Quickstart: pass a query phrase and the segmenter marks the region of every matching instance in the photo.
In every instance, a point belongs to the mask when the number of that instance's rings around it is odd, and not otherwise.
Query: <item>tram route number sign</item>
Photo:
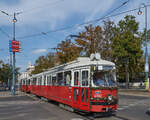
[[[113,68],[113,66],[98,66],[98,70],[112,70]]]

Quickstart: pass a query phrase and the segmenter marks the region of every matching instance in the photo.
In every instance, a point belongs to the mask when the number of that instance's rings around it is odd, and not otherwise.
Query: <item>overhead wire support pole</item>
[[[10,69],[12,72],[12,52],[10,52]],[[11,90],[12,82],[12,77],[10,77],[9,80],[9,90]]]
[[[149,74],[148,76],[149,72],[149,68],[148,57],[148,51],[147,46],[148,42],[147,29],[147,6],[144,4],[143,4],[145,8],[145,40],[146,44],[145,53],[145,72],[146,76],[145,74],[146,78],[146,79],[148,83],[148,90],[149,88]]]
[[[15,77],[16,73],[16,72],[15,68],[16,70],[15,65],[16,60],[15,57],[15,52],[19,52],[20,47],[19,46],[20,44],[17,40],[16,42],[15,34],[16,30],[15,32],[15,23],[17,22],[16,15],[18,15],[22,13],[23,12],[19,12],[12,14],[14,15],[11,15],[6,12],[2,10],[0,10],[0,12],[8,16],[13,16],[13,40],[11,40],[11,42],[14,41],[17,43],[18,49],[17,51],[15,50],[16,51],[10,50],[10,62],[12,70],[12,76],[13,78],[11,84],[12,82],[11,86],[11,90],[13,97],[15,94],[15,85],[16,75]],[[9,35],[4,32],[2,32],[6,34],[4,35],[7,35],[9,38]],[[2,31],[1,28],[0,30]],[[13,56],[13,60],[12,58]],[[11,46],[12,48],[12,45]]]
[[[147,84],[146,85],[146,89],[148,89],[149,91],[150,87],[149,74],[149,65],[148,56],[149,58],[148,53],[148,49],[147,48],[148,44],[148,40],[147,27],[147,4],[146,6],[143,2],[142,4],[139,5],[141,6],[142,5],[145,7],[141,7],[139,8],[138,15],[141,15],[142,13],[141,9],[140,11],[141,8],[145,8],[145,79]]]
[[[16,80],[15,71],[15,61],[16,63],[15,56],[15,52],[13,50],[13,78],[11,91],[13,96],[15,95],[15,84]],[[16,17],[16,13],[14,13],[13,24],[13,39],[15,42],[15,24],[17,21]]]
[[[145,33],[146,31],[145,36],[146,41],[145,39],[146,43],[146,47],[145,60],[145,69],[146,75],[146,79],[148,83],[148,90],[150,88],[149,77],[149,68],[148,55],[148,51],[147,47],[148,41],[147,28],[147,7],[148,6],[144,5],[145,9],[145,27],[146,30]]]

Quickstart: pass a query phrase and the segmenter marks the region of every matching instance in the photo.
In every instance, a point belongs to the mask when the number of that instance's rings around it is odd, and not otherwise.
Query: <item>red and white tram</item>
[[[74,61],[52,68],[45,72],[31,76],[31,77],[24,79],[21,80],[21,90],[25,92],[29,92],[38,96],[45,97],[45,98],[59,102],[61,106],[67,106],[71,108],[73,110],[89,112],[97,113],[102,112],[102,113],[107,112],[112,112],[117,110],[118,104],[117,106],[118,100],[117,86],[116,83],[115,64],[111,62],[105,60],[99,59],[101,60],[95,60],[91,61],[90,58],[86,57],[79,57]]]

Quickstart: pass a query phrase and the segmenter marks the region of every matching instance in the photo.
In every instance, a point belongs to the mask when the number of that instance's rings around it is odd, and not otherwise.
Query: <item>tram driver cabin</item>
[[[38,96],[44,97],[51,100],[57,101],[60,105],[66,107],[64,106],[70,107],[72,111],[78,111],[89,112],[98,113],[113,112],[117,110],[118,104],[118,95],[117,90],[115,68],[115,64],[109,61],[103,60],[102,59],[96,60],[97,59],[91,60],[90,58],[86,57],[80,57],[75,60],[71,62],[61,65],[52,68],[44,72],[34,75],[30,77],[24,78],[20,80],[21,90],[24,92],[28,92],[32,94],[36,94]]]

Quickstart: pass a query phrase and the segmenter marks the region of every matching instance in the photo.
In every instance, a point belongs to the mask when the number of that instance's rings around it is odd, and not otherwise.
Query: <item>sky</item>
[[[49,52],[55,52],[50,48],[55,48],[57,45],[59,43],[66,38],[69,34],[75,34],[75,35],[84,30],[84,26],[79,26],[79,24],[84,23],[88,21],[103,17],[107,15],[111,15],[116,14],[121,12],[139,7],[142,3],[146,4],[150,4],[150,0],[0,0],[0,10],[5,12],[9,14],[9,16],[5,15],[4,13],[0,12],[0,60],[2,60],[6,63],[8,63],[10,59],[8,46],[9,40],[12,40],[13,36],[13,25],[12,21],[14,12],[17,13],[21,13],[16,16],[17,20],[16,25],[16,40],[21,41],[21,52],[16,54],[16,67],[20,67],[23,72],[26,68],[28,63],[30,62],[34,65],[36,59],[41,55],[45,55]],[[137,15],[137,11],[130,12],[128,13],[113,17],[108,18],[116,23],[120,20],[124,18],[125,15],[132,15],[136,16],[136,20],[140,23],[140,32],[144,29],[145,22],[144,9],[141,9],[144,13],[140,16]],[[148,7],[148,29],[150,29],[150,11],[150,7]],[[125,1],[129,1],[125,5],[113,12],[111,11],[124,3]],[[71,26],[75,26],[69,29],[58,31],[54,31],[59,29],[68,27]],[[102,25],[102,21],[98,21],[97,23],[93,23],[93,25]],[[41,34],[46,33],[48,34]],[[150,48],[149,51],[150,53]]]

